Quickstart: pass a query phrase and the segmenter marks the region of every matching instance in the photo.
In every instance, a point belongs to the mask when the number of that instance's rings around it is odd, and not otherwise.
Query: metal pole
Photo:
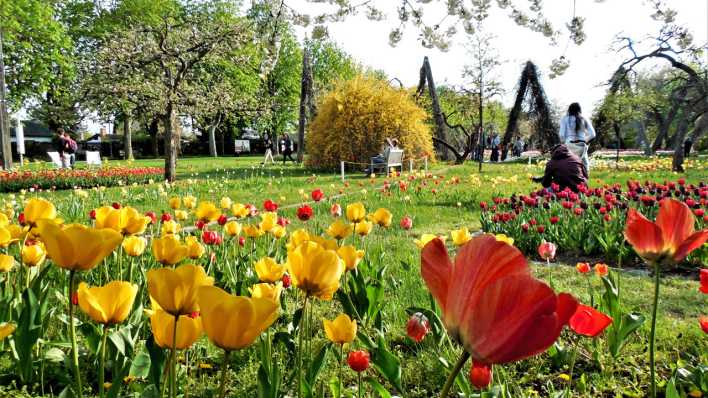
[[[344,161],[340,161],[340,167],[341,179],[343,183],[345,179],[345,163]]]
[[[3,51],[3,39],[2,30],[0,27],[0,150],[2,153],[2,165],[4,169],[9,170],[12,166],[12,161],[11,142],[9,126],[9,116],[7,111],[6,94],[5,71]]]
[[[428,157],[426,157],[428,156],[424,157],[424,163],[425,171],[427,174],[428,168]]]
[[[413,169],[413,159],[409,159],[409,173],[412,173]]]

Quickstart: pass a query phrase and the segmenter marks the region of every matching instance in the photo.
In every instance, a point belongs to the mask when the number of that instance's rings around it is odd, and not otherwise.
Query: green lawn
[[[75,191],[7,194],[0,195],[0,203],[19,212],[24,199],[37,195],[52,200],[65,221],[87,223],[89,210],[115,202],[133,206],[142,211],[168,212],[167,198],[194,194],[199,200],[210,200],[218,204],[221,197],[229,197],[235,202],[252,203],[260,208],[265,199],[272,199],[284,208],[281,213],[292,220],[289,231],[304,227],[321,234],[331,221],[328,208],[332,202],[347,204],[361,200],[371,212],[380,206],[390,209],[394,215],[393,226],[389,230],[377,229],[362,242],[349,237],[348,242],[364,247],[367,253],[361,272],[371,276],[384,267],[385,304],[382,310],[382,330],[389,347],[402,362],[402,383],[407,397],[430,397],[439,392],[447,374],[442,361],[454,363],[460,350],[446,338],[439,342],[430,337],[418,346],[405,338],[406,309],[410,307],[430,307],[430,297],[420,276],[419,250],[412,240],[424,233],[448,234],[451,229],[467,226],[473,231],[479,228],[479,201],[513,193],[526,193],[534,187],[526,175],[542,173],[542,166],[522,164],[484,164],[483,174],[478,173],[476,163],[459,166],[432,163],[429,171],[439,178],[425,180],[426,186],[411,183],[409,191],[387,195],[376,191],[386,181],[385,177],[368,178],[360,174],[348,174],[344,185],[337,173],[314,173],[294,164],[260,167],[260,157],[179,159],[178,182]],[[566,356],[545,354],[514,364],[495,369],[495,381],[504,380],[509,389],[505,396],[552,396],[565,388],[570,366],[567,355],[578,346],[578,355],[573,374],[573,397],[644,396],[648,388],[648,356],[646,351],[647,321],[615,361],[609,357],[602,336],[593,342],[565,332],[559,342]],[[698,316],[706,312],[706,298],[698,292],[697,276],[687,277],[670,276],[663,279],[658,325],[658,356],[660,380],[667,380],[679,368],[693,369],[708,362],[708,341],[698,325]],[[190,351],[188,358],[190,379],[182,375],[182,386],[192,396],[210,396],[217,385],[221,353],[203,337]],[[257,396],[258,351],[254,347],[232,355],[229,389],[229,396],[246,397]],[[625,309],[650,315],[653,282],[642,270],[616,271],[621,277],[622,304]],[[550,276],[557,291],[570,291],[582,301],[589,301],[586,278],[569,266],[533,264],[537,277],[548,280]],[[51,305],[55,310],[40,350],[45,354],[49,348],[58,346],[68,354],[64,332],[62,274],[59,270],[50,270],[48,283],[57,289]],[[592,171],[592,184],[625,183],[627,179],[650,180],[677,179],[676,175],[665,170],[616,170],[608,168]],[[58,394],[71,373],[67,362],[41,362],[47,368],[44,394]],[[327,196],[344,195],[313,206],[316,216],[305,224],[296,219],[295,208],[315,188],[321,188]],[[316,302],[314,346],[318,347],[325,341],[320,318],[332,319],[342,310],[338,301]],[[6,346],[0,365],[0,392],[5,395],[16,388],[15,370]],[[336,355],[330,355],[319,379],[319,387],[328,392],[328,382],[337,374]],[[708,181],[706,161],[690,165],[685,177],[690,182]],[[287,293],[287,308],[275,329],[284,330],[296,307],[293,291]],[[292,369],[294,353],[277,344],[275,357],[287,370]],[[82,357],[87,381],[95,381],[94,358],[86,351]],[[218,260],[229,266],[250,268],[250,264],[239,264],[245,259],[220,252]],[[143,316],[136,352],[143,352],[143,340],[149,336],[149,321]],[[399,220],[406,215],[413,217],[413,230],[405,231],[398,227]],[[138,393],[146,386],[144,381],[136,380],[122,390]],[[132,163],[143,166],[162,166],[161,160],[142,160]],[[352,387],[356,381],[352,371],[345,371],[346,386]],[[99,281],[102,277],[97,269],[84,276],[89,281]],[[30,389],[29,396],[42,394],[38,379]],[[603,288],[600,279],[592,276],[589,281],[598,292]],[[364,333],[374,335],[373,324],[359,326]],[[284,260],[285,250],[275,248],[274,254],[278,260]],[[388,390],[393,392],[393,386],[373,373]],[[681,380],[680,389],[690,390],[690,385]],[[141,302],[148,307],[147,294],[142,294]],[[292,387],[285,373],[284,388]],[[269,249],[258,247],[257,252],[262,255]]]

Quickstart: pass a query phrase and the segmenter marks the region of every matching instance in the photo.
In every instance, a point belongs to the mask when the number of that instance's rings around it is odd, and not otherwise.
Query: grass
[[[375,190],[385,182],[383,176],[371,179],[361,175],[347,175],[345,186],[336,173],[313,173],[293,164],[259,167],[260,157],[180,159],[177,183],[167,186],[161,183],[90,190],[49,192],[0,195],[0,203],[19,211],[23,199],[38,195],[52,200],[65,220],[86,223],[89,210],[116,202],[145,210],[168,211],[167,198],[192,194],[201,200],[211,200],[218,204],[220,197],[227,196],[236,202],[252,203],[259,207],[265,199],[272,199],[284,207],[281,214],[294,220],[288,231],[305,226],[295,218],[295,209],[313,189],[320,188],[328,195],[345,194],[336,200],[343,205],[361,200],[370,211],[384,206],[394,213],[394,225],[387,231],[378,230],[366,239],[367,261],[362,267],[377,270],[385,266],[385,305],[383,309],[384,333],[389,346],[402,362],[402,381],[408,397],[429,397],[439,392],[447,374],[441,359],[453,364],[460,352],[456,344],[443,340],[440,345],[430,337],[417,346],[405,338],[406,309],[415,306],[430,307],[430,297],[420,276],[419,250],[412,241],[424,233],[448,234],[451,229],[467,226],[472,230],[479,229],[479,200],[489,200],[492,196],[528,192],[533,186],[526,174],[541,174],[542,166],[521,164],[485,164],[483,174],[478,174],[476,164],[457,166],[432,164],[430,171],[441,178],[427,180],[419,193],[414,189],[388,196]],[[601,337],[595,342],[564,332],[558,348],[580,347],[573,380],[573,395],[585,397],[612,396],[644,396],[648,388],[648,356],[645,352],[649,321],[631,340],[618,360],[610,360]],[[692,278],[671,276],[663,279],[659,312],[658,356],[660,380],[666,380],[679,367],[691,368],[708,362],[708,344],[696,320],[705,310],[705,298],[698,293],[698,283]],[[550,396],[564,389],[567,383],[564,379],[570,372],[569,363],[547,353],[528,360],[495,369],[495,377],[506,380],[512,396]],[[221,355],[204,337],[190,352],[189,361],[194,366],[191,381],[182,385],[193,396],[208,396],[215,390]],[[229,390],[231,396],[256,397],[258,361],[254,347],[232,354]],[[622,271],[622,305],[628,310],[650,314],[652,282],[641,270]],[[588,301],[585,276],[562,264],[554,265],[534,264],[533,268],[541,279],[552,277],[556,290],[573,292],[581,301]],[[623,183],[628,179],[660,180],[677,178],[663,166],[656,170],[615,170],[610,168],[592,171],[592,184]],[[316,303],[316,347],[325,342],[320,318],[332,319],[342,311],[339,302],[334,301]],[[317,216],[307,223],[306,228],[322,233],[332,219],[328,216],[329,202],[313,205]],[[0,387],[0,394],[22,396],[11,384],[14,371],[6,350],[0,363],[5,387]],[[690,165],[686,177],[689,182],[708,181],[708,173],[704,162]],[[331,354],[320,379],[320,387],[327,391],[327,384],[337,371],[335,356]],[[291,369],[294,353],[279,345],[276,358]],[[47,340],[62,341],[62,323],[54,318]],[[396,226],[403,215],[414,217],[413,229],[405,232]],[[279,328],[290,318],[296,304],[290,299]],[[69,372],[68,364],[52,363],[53,373]],[[146,384],[135,380],[124,391],[140,391]],[[134,163],[143,166],[161,166],[160,160],[141,160]],[[346,370],[346,384],[351,389],[355,382],[355,374]],[[142,340],[149,336],[147,320],[140,334]],[[602,287],[599,279],[591,276],[591,282],[598,290]],[[62,275],[57,271],[49,274],[56,282]],[[61,376],[54,375],[53,385],[61,385]],[[86,366],[87,380],[91,380],[92,366]],[[85,276],[95,280],[98,270]],[[600,358],[591,358],[596,346]],[[365,333],[374,333],[370,327],[362,327]],[[145,294],[141,299],[147,308],[148,302]],[[64,313],[57,302],[58,314]],[[38,394],[36,387],[29,395]],[[691,389],[685,382],[681,388]],[[392,392],[391,384],[383,383]],[[275,254],[282,259],[284,252]]]

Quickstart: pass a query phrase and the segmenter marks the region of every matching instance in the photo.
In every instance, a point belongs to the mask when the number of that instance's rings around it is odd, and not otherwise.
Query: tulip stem
[[[655,281],[652,314],[652,319],[649,344],[650,364],[651,390],[651,397],[656,398],[657,394],[657,390],[655,364],[655,338],[657,314],[660,286],[660,267],[658,262],[654,264],[654,283]]]
[[[446,398],[453,384],[456,377],[459,373],[467,360],[471,356],[467,351],[463,351],[462,355],[460,357],[454,367],[450,373],[441,393],[440,398]]]
[[[218,397],[221,398],[225,397],[225,387],[227,378],[228,362],[230,354],[230,351],[226,350],[224,352],[224,357],[222,365],[222,370],[221,379]]]
[[[358,389],[357,387],[358,393],[358,398],[362,398],[362,392],[363,388],[362,379],[362,373],[364,372],[357,372],[358,376]]]
[[[77,390],[76,393],[79,398],[82,398],[82,384],[79,366],[78,352],[74,320],[74,305],[72,301],[75,270],[69,270],[69,290],[68,294],[69,308],[69,331],[72,349],[72,359],[76,382],[76,386]]]
[[[101,349],[99,367],[98,373],[99,395],[102,398],[105,396],[105,390],[104,386],[105,376],[104,374],[105,370],[105,362],[106,350],[108,331],[108,326],[104,325],[103,329]]]
[[[304,328],[304,323],[306,320],[306,313],[308,300],[308,296],[305,295],[303,304],[299,323],[298,344],[298,375],[297,396],[301,398],[302,384],[302,378],[303,356],[303,337],[305,326]]]
[[[172,398],[176,397],[176,384],[177,372],[176,374],[177,366],[177,353],[176,349],[177,335],[177,328],[179,317],[179,315],[174,316],[173,336],[171,361],[170,384],[169,391]]]

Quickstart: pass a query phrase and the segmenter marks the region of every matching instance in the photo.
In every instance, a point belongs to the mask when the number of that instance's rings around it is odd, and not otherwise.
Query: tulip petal
[[[604,331],[613,321],[613,319],[607,315],[589,306],[583,305],[578,305],[575,312],[569,321],[570,328],[578,334],[590,337],[595,337]]]
[[[445,246],[441,239],[435,238],[425,245],[421,253],[421,274],[427,286],[433,297],[441,308],[444,313],[447,307],[447,298],[448,286],[453,267]]]
[[[661,229],[654,223],[650,221],[635,209],[631,207],[628,211],[626,224],[624,234],[626,239],[633,247],[638,254],[642,257],[650,259],[661,254],[664,250],[664,241]]]
[[[674,261],[680,262],[693,251],[701,247],[708,239],[708,229],[704,229],[704,230],[696,232],[691,235],[682,242],[678,247],[674,255]]]
[[[687,238],[694,232],[694,217],[690,209],[685,203],[672,199],[665,199],[660,202],[660,208],[656,220],[656,225],[661,229],[664,242],[668,245],[675,251],[683,242]]]
[[[69,269],[73,266],[74,248],[72,242],[63,231],[61,227],[51,221],[45,220],[40,220],[38,223],[38,228],[41,238],[45,245],[46,250],[53,262],[61,268]]]

